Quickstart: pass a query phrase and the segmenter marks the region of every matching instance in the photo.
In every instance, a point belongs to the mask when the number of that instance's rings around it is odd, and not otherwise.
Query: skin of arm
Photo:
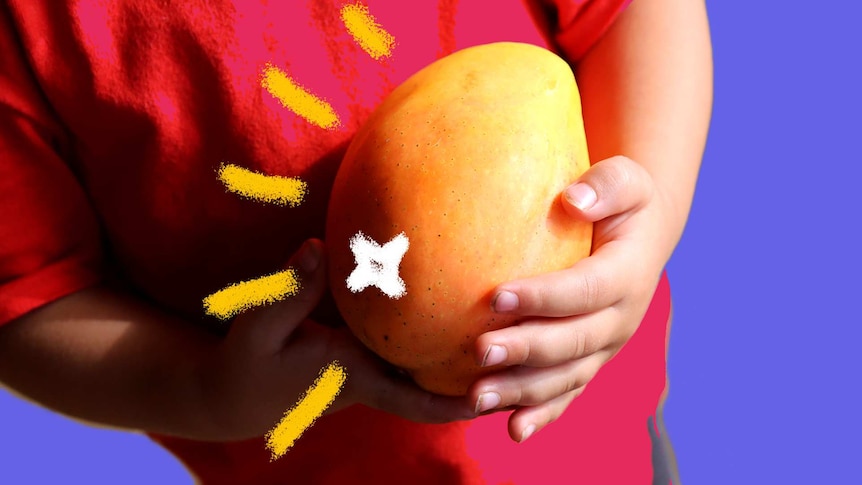
[[[499,285],[492,304],[495,311],[523,316],[522,324],[480,335],[474,351],[477,363],[488,366],[502,364],[510,367],[473,383],[469,395],[478,413],[514,409],[509,419],[509,437],[520,442],[559,417],[598,372],[634,334],[645,314],[663,270],[680,239],[688,216],[708,131],[712,105],[712,53],[705,2],[687,0],[635,0],[600,40],[575,67],[592,167],[563,192],[563,205],[572,217],[594,222],[593,254],[566,270]]]
[[[713,78],[712,50],[704,1],[678,0],[634,0],[612,29],[576,67],[576,74],[583,101],[583,110],[591,160],[603,160],[620,154],[636,161],[649,172],[656,188],[656,195],[663,198],[668,214],[662,258],[667,261],[681,236],[690,211],[711,117]]]
[[[292,407],[324,366],[337,359],[349,373],[346,384],[328,413],[359,402],[418,422],[438,423],[473,418],[475,414],[467,400],[433,395],[394,373],[347,332],[315,323],[307,318],[323,296],[326,284],[325,251],[321,240],[308,240],[289,264],[297,270],[303,288],[298,295],[281,302],[246,312],[234,319],[226,336],[222,339],[159,311],[130,296],[102,288],[87,289],[51,303],[0,328],[0,382],[18,394],[62,414],[94,424],[123,429],[138,430],[202,440],[225,441],[259,437],[274,427],[286,410]]]
[[[215,348],[214,337],[159,312],[132,298],[104,288],[92,288],[60,299],[0,328],[0,382],[21,396],[61,413],[89,423],[129,429],[142,429],[185,436],[203,436],[208,432],[203,413],[194,405],[200,402],[200,390],[196,376],[196,366],[201,357]]]

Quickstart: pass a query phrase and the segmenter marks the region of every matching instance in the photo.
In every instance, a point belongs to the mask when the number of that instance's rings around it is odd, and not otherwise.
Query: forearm
[[[688,0],[634,0],[610,30],[575,68],[582,99],[584,120],[591,160],[595,162],[616,155],[624,155],[641,164],[650,173],[667,212],[664,245],[665,256],[669,258],[681,235],[689,214],[710,120],[712,103],[712,57],[709,31],[704,2]]]
[[[0,383],[18,393],[42,405],[75,418],[103,425],[192,437],[203,435],[207,419],[201,414],[202,404],[197,369],[203,355],[213,343],[213,338],[199,330],[162,314],[135,300],[104,289],[93,289],[80,292],[55,302],[0,328]]]

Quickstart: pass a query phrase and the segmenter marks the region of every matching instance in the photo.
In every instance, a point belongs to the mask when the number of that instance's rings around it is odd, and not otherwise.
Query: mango
[[[326,237],[330,257],[329,280],[336,305],[353,333],[369,348],[391,364],[407,371],[420,387],[439,394],[461,396],[478,377],[498,369],[477,366],[475,340],[482,333],[517,324],[520,318],[492,312],[491,301],[496,284],[566,268],[590,254],[593,225],[573,219],[563,209],[560,192],[590,166],[578,90],[570,65],[553,53],[537,46],[505,42],[462,49],[425,67],[391,92],[356,133],[339,168],[328,207]],[[359,235],[382,246],[402,235],[410,244],[396,268],[405,292],[388,295],[374,285],[352,290],[347,283],[358,264],[350,242]],[[382,262],[372,261],[374,269],[383,270]]]

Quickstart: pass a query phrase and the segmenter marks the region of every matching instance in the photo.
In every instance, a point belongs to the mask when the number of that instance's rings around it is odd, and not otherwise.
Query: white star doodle
[[[353,294],[359,292],[370,286],[375,286],[392,299],[398,299],[406,293],[406,286],[399,274],[399,265],[409,246],[409,240],[403,231],[381,247],[377,242],[360,231],[350,239],[350,248],[355,256],[356,267],[346,280],[347,286]]]

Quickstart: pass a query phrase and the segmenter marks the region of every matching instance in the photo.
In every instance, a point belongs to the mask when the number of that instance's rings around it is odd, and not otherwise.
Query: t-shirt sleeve
[[[45,102],[23,53],[13,23],[5,6],[0,6],[0,326],[50,302],[101,281],[100,229],[95,215],[81,185],[65,160],[64,153],[69,147],[69,138]]]
[[[632,0],[546,0],[546,7],[554,12],[552,23],[550,27],[553,40],[569,62],[575,63],[582,59],[606,32]]]

